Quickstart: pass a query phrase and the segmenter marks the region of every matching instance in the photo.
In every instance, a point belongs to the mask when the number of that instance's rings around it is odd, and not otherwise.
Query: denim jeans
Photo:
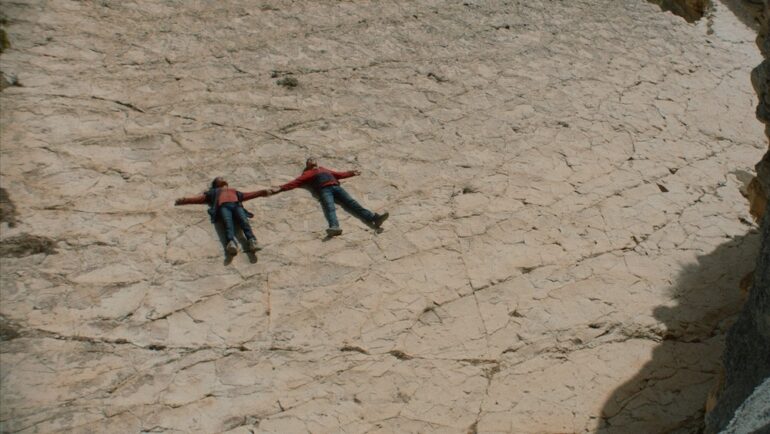
[[[359,218],[367,222],[372,222],[376,215],[362,206],[355,200],[339,185],[332,185],[320,189],[319,196],[325,217],[330,227],[340,227],[336,216],[335,199],[350,212]]]
[[[219,211],[225,230],[226,237],[228,241],[235,241],[235,231],[234,222],[236,222],[241,228],[246,238],[250,240],[255,239],[255,237],[252,231],[246,211],[238,202],[228,202],[223,204],[219,207]]]

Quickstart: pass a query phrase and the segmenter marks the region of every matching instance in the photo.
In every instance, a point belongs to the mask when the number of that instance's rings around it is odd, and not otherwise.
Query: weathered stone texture
[[[11,432],[449,432],[658,432],[697,429],[719,366],[725,332],[741,303],[737,284],[753,267],[760,237],[748,211],[735,170],[750,171],[766,149],[748,73],[760,60],[751,29],[718,3],[711,20],[691,24],[640,0],[508,1],[248,1],[40,0],[2,3],[10,46],[0,57],[0,69],[23,85],[2,89],[0,176],[16,211],[16,228],[2,222],[2,241],[26,234],[50,240],[53,251],[1,256],[0,430]],[[318,203],[302,190],[248,202],[263,250],[255,264],[242,254],[228,264],[203,207],[173,208],[174,198],[199,192],[218,174],[245,190],[280,183],[296,175],[308,153],[330,167],[364,171],[343,185],[369,207],[392,211],[384,232],[377,234],[340,211],[344,236],[323,242],[324,221]]]

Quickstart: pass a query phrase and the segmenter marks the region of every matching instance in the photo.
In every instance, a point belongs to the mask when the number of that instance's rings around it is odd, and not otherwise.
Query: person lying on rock
[[[247,240],[244,250],[248,252],[254,252],[260,249],[257,245],[257,241],[248,220],[254,215],[243,207],[242,202],[259,197],[268,196],[271,191],[266,189],[244,193],[230,187],[225,179],[217,176],[211,183],[209,190],[196,196],[182,198],[175,200],[175,206],[193,204],[205,204],[209,206],[208,212],[211,218],[212,223],[216,223],[220,217],[225,230],[226,241],[226,253],[232,256],[238,254],[238,249],[235,239],[235,228],[234,223],[238,224]]]
[[[305,169],[302,174],[291,182],[270,189],[270,193],[273,194],[294,189],[303,186],[310,186],[318,196],[329,227],[326,231],[329,237],[337,236],[342,233],[336,214],[335,199],[355,216],[375,228],[379,228],[389,216],[388,212],[377,214],[363,207],[346,192],[340,185],[339,180],[359,175],[359,171],[355,170],[343,172],[338,172],[319,166],[313,157],[306,159]]]

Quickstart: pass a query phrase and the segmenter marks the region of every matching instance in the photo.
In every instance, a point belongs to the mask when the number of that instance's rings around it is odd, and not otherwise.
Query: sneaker
[[[234,241],[229,241],[226,246],[226,250],[227,254],[233,256],[237,255],[238,251],[238,247]]]
[[[331,227],[327,229],[326,230],[327,236],[332,237],[337,236],[342,234],[342,229],[338,227]]]
[[[247,241],[246,250],[249,252],[255,252],[261,250],[261,249],[258,245],[256,239],[251,239]]]
[[[385,212],[381,214],[375,214],[374,219],[373,217],[372,223],[375,228],[379,228],[383,223],[389,216],[389,212]]]

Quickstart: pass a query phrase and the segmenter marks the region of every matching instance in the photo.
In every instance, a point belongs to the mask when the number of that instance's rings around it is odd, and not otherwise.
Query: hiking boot
[[[375,214],[374,219],[373,217],[372,223],[375,228],[379,228],[383,223],[389,216],[389,212],[385,212],[381,214]]]
[[[251,239],[247,241],[246,248],[245,250],[249,252],[255,252],[261,250],[261,249],[257,244],[257,240],[255,239]]]
[[[229,241],[226,246],[226,253],[229,255],[233,256],[237,255],[238,251],[238,247],[234,241]]]
[[[342,229],[338,227],[331,227],[327,229],[326,230],[327,236],[332,237],[337,236],[342,234]]]

